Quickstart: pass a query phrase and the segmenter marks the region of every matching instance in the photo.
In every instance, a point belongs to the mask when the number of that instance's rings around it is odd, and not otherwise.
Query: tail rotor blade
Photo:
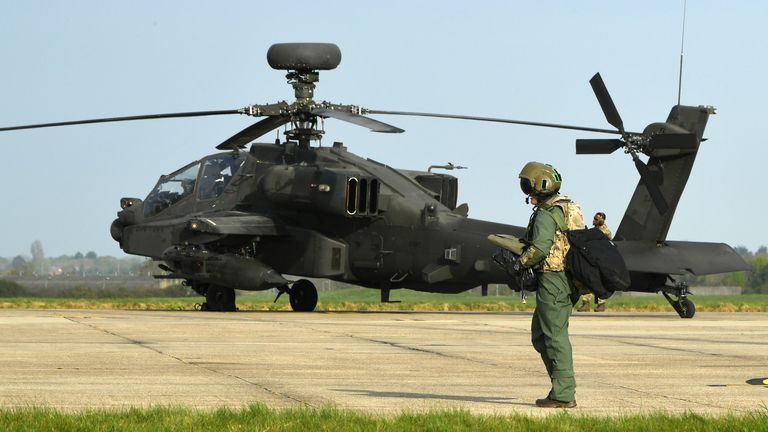
[[[623,122],[607,89],[599,73],[597,73],[590,79],[590,83],[607,120],[609,124],[613,125],[615,127],[623,134],[624,130]]]
[[[661,215],[665,214],[668,209],[668,205],[662,193],[658,183],[648,168],[646,164],[641,161],[637,156],[633,154],[634,163],[640,175],[642,181],[645,185],[654,204]]]
[[[250,126],[242,130],[217,146],[216,148],[220,150],[238,149],[243,148],[250,142],[279,127],[287,123],[291,118],[287,116],[269,116]]]
[[[576,139],[576,154],[608,154],[612,153],[623,146],[624,143],[618,139]]]

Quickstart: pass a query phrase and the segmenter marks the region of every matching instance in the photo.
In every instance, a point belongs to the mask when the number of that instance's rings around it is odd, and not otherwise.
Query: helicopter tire
[[[675,309],[678,313],[681,318],[688,319],[693,318],[695,314],[695,304],[691,300],[687,298],[682,298]]]
[[[673,308],[678,314],[681,318],[688,319],[693,318],[695,314],[695,304],[687,297],[685,292],[668,294],[665,290],[661,292]]]
[[[293,310],[297,312],[309,312],[314,311],[318,300],[318,294],[315,285],[310,281],[306,279],[301,279],[293,284],[290,290],[288,291],[290,303]]]
[[[205,298],[206,296],[206,301],[203,306],[203,309],[209,311],[237,311],[235,303],[235,293],[234,289],[230,288],[212,285],[207,288]]]
[[[668,298],[669,301],[673,308],[678,314],[682,318],[687,319],[692,318],[695,314],[695,304],[691,300],[685,297],[675,300]]]

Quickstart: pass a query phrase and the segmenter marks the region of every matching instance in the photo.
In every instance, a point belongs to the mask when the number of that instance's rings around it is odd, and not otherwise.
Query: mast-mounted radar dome
[[[273,69],[303,71],[329,70],[335,69],[339,64],[341,59],[341,52],[337,45],[330,43],[281,43],[272,45],[267,52],[267,60],[269,64]]]

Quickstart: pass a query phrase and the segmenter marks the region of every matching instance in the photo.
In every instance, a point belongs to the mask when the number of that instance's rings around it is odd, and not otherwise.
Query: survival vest
[[[555,235],[554,242],[550,251],[541,266],[542,271],[547,272],[554,272],[566,270],[566,257],[569,251],[570,246],[566,232],[573,230],[580,230],[585,228],[582,211],[580,207],[570,197],[559,195],[555,195],[539,205],[538,211],[545,211],[551,214],[555,220],[558,226]],[[562,220],[557,213],[552,211],[556,208],[560,208],[564,214]]]

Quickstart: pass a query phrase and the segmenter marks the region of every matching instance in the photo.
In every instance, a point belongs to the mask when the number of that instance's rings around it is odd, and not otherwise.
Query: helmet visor
[[[520,178],[520,187],[523,193],[528,196],[533,194],[533,187],[529,179],[524,178]]]

